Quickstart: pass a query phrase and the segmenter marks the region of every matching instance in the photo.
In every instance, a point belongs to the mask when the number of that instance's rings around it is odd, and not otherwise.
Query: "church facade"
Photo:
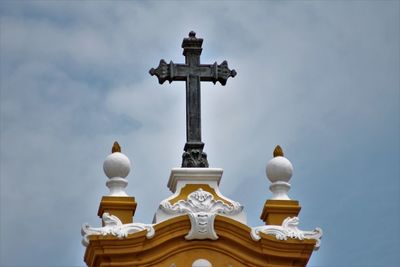
[[[244,207],[239,203],[223,195],[218,188],[224,171],[219,168],[210,168],[201,138],[200,109],[200,83],[204,81],[219,82],[224,86],[228,78],[236,75],[235,71],[229,69],[226,61],[220,64],[200,64],[202,39],[196,37],[195,32],[190,32],[188,38],[184,38],[182,46],[186,64],[167,63],[162,59],[157,69],[150,69],[150,74],[157,76],[159,82],[186,81],[187,115],[187,139],[182,157],[182,167],[172,168],[167,185],[172,194],[166,199],[161,201],[151,224],[135,222],[134,217],[136,206],[135,198],[126,194],[125,189],[128,183],[126,178],[130,170],[130,161],[121,151],[119,144],[115,141],[111,153],[104,162],[103,169],[108,178],[107,185],[111,192],[102,198],[97,214],[102,220],[102,227],[95,227],[85,224],[82,228],[82,242],[86,249],[83,261],[89,266],[103,267],[120,266],[201,267],[212,266],[216,267],[267,266],[271,267],[286,266],[306,266],[314,250],[319,248],[323,230],[319,228],[309,231],[300,230],[298,217],[300,206],[298,201],[290,199],[288,195],[293,168],[289,160],[285,157],[281,147],[276,147],[266,169],[267,176],[270,181],[271,199],[266,200],[260,217],[265,224],[255,227],[248,226]]]

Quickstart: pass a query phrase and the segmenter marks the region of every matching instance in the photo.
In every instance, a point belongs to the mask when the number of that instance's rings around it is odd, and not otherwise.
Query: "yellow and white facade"
[[[306,266],[314,250],[318,249],[322,235],[322,230],[318,228],[312,231],[303,231],[298,228],[299,220],[297,216],[300,210],[299,201],[291,200],[288,195],[293,168],[290,162],[284,157],[279,145],[274,152],[274,157],[267,165],[267,176],[271,182],[270,189],[273,194],[272,198],[267,200],[262,210],[261,217],[265,224],[255,227],[248,226],[244,207],[239,203],[224,196],[218,188],[224,170],[217,168],[172,168],[167,186],[173,194],[161,202],[150,225],[133,221],[136,205],[135,199],[125,193],[124,189],[127,185],[126,177],[130,169],[129,159],[120,152],[119,145],[114,144],[113,153],[107,157],[103,167],[108,178],[107,185],[110,189],[110,194],[102,198],[98,212],[102,220],[102,227],[92,227],[86,224],[82,228],[83,243],[86,247],[84,259],[87,265],[93,267],[129,266],[192,267],[233,267],[252,266],[257,267]]]

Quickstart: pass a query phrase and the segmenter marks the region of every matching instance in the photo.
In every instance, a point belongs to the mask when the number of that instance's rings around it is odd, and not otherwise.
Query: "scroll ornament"
[[[268,234],[269,235],[273,235],[279,240],[286,240],[290,238],[302,240],[307,239],[313,239],[317,241],[315,245],[314,250],[318,250],[320,246],[321,240],[323,233],[322,229],[317,227],[315,230],[309,231],[303,231],[298,229],[299,221],[299,217],[287,217],[283,222],[281,226],[277,225],[265,225],[252,228],[251,232],[251,236],[253,240],[258,241],[261,239],[260,233]]]
[[[121,239],[126,238],[130,234],[146,230],[147,232],[146,237],[149,239],[153,237],[155,233],[154,226],[150,224],[136,223],[123,224],[119,218],[106,212],[102,214],[102,219],[105,226],[97,228],[86,224],[83,225],[81,231],[82,237],[83,235],[82,244],[87,247],[89,243],[89,236],[96,235],[104,235],[102,236],[111,235],[115,236]]]

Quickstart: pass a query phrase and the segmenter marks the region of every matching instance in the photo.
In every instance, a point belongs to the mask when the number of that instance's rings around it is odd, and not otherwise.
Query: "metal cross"
[[[152,76],[156,75],[160,84],[163,84],[167,79],[170,83],[173,81],[186,81],[186,123],[187,141],[184,148],[184,152],[182,156],[182,167],[208,167],[207,155],[203,152],[204,144],[201,140],[201,128],[200,81],[210,81],[214,83],[219,82],[223,85],[225,85],[229,77],[235,77],[237,71],[229,69],[226,60],[219,65],[215,62],[214,64],[200,64],[200,57],[202,50],[203,39],[196,37],[196,33],[191,31],[188,38],[184,38],[182,43],[183,53],[185,57],[185,64],[175,64],[171,60],[169,64],[162,59],[156,69],[153,68],[149,71]]]

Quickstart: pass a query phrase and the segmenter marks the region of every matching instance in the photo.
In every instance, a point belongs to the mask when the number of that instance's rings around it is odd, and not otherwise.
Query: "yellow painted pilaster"
[[[98,216],[101,218],[104,212],[108,212],[108,213],[117,217],[121,220],[123,224],[132,223],[137,204],[134,197],[110,196],[103,196],[98,210]]]
[[[262,213],[260,217],[267,225],[281,225],[284,220],[288,217],[295,217],[299,214],[301,207],[298,201],[294,200],[267,200],[264,205]]]

